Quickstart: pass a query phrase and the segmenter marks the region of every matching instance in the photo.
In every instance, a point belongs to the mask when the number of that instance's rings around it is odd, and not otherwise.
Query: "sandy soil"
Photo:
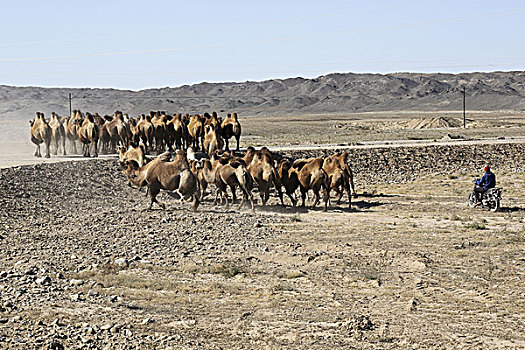
[[[213,206],[208,199],[196,214],[190,211],[190,203],[180,203],[163,194],[160,199],[169,204],[166,210],[143,211],[149,203],[143,192],[129,188],[114,159],[25,166],[0,170],[0,240],[5,248],[0,251],[0,348],[30,349],[34,348],[133,349],[281,349],[398,349],[489,348],[512,349],[525,348],[523,329],[525,310],[523,247],[525,240],[525,152],[523,143],[498,145],[414,147],[351,150],[359,198],[353,200],[353,211],[348,211],[346,196],[340,205],[332,203],[327,214],[318,210],[277,206],[275,196],[268,207],[257,207],[255,212]],[[505,188],[502,211],[495,213],[467,208],[464,201],[480,168],[479,152],[487,152],[496,169],[499,185]],[[284,153],[292,158],[333,152],[320,150]]]

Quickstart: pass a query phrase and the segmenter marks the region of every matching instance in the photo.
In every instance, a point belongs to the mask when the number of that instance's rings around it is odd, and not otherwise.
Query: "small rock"
[[[56,342],[52,342],[49,347],[50,350],[63,350],[65,349],[63,345],[61,343],[54,341]]]
[[[416,306],[420,304],[416,298],[413,298],[409,300],[408,305],[408,311],[414,311],[416,310]]]
[[[109,297],[109,301],[112,302],[116,302],[118,300],[118,296],[114,295],[112,295]]]
[[[27,270],[26,270],[24,274],[27,275],[36,275],[37,271],[37,269],[33,267],[31,268],[30,268]]]
[[[153,319],[147,318],[145,319],[141,322],[143,325],[153,323],[156,321]]]
[[[17,315],[18,316],[14,316],[12,319],[13,322],[17,322],[21,320],[21,316]]]
[[[98,296],[99,294],[99,292],[95,290],[90,289],[88,292],[88,296],[93,297]]]
[[[99,328],[102,330],[110,330],[113,326],[113,324],[109,323],[103,325]]]
[[[131,337],[133,336],[133,332],[131,330],[127,329],[124,330],[124,335],[127,337]]]
[[[254,228],[258,228],[262,227],[262,224],[260,222],[256,222],[256,224],[255,222],[253,226]]]
[[[7,318],[3,318],[1,319],[0,320],[0,324],[4,324],[8,323],[9,320]]]
[[[84,300],[84,296],[83,298],[82,293],[76,293],[71,295],[71,301],[75,302],[79,301],[83,301]]]
[[[64,277],[62,273],[58,272],[56,275],[56,279],[63,279]]]
[[[38,284],[43,285],[52,283],[51,282],[51,278],[48,276],[44,276],[40,278],[37,278],[35,282]]]
[[[1,271],[0,274],[0,278],[4,278],[8,276],[8,273],[5,271]]]
[[[122,268],[125,268],[129,266],[129,263],[127,259],[123,258],[119,258],[114,261],[114,264]]]
[[[115,325],[110,329],[110,333],[114,334],[118,334],[120,330],[120,326],[116,325]]]
[[[80,286],[84,284],[84,281],[83,280],[75,279],[71,279],[69,282],[70,285],[73,286]]]

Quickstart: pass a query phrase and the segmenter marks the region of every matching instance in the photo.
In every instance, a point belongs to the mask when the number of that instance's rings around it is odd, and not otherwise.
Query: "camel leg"
[[[353,174],[351,170],[349,168],[349,180],[352,191],[354,197],[357,198],[358,196],[357,192],[355,190],[353,178]]]
[[[62,141],[63,155],[67,155],[66,150],[66,145],[65,147],[66,141],[64,136],[61,141]]]
[[[237,145],[236,150],[239,151],[240,149],[240,135],[238,138],[236,135],[235,139],[236,137],[236,141]]]
[[[35,157],[41,157],[40,149],[40,145],[38,144],[36,144],[36,150],[34,154]]]
[[[58,154],[59,142],[59,141],[55,136],[55,139],[53,140],[54,145],[53,154],[56,155]]]
[[[314,202],[312,206],[312,208],[315,208],[316,206],[320,201],[319,189],[313,189],[314,194],[314,198],[315,198]]]
[[[232,198],[233,196],[232,203],[233,205],[237,200],[236,194],[235,185],[230,185],[230,188],[232,192]]]
[[[305,207],[306,196],[307,194],[307,190],[301,186],[300,189],[301,193],[301,197],[302,201],[301,207]]]
[[[165,209],[165,205],[157,200],[156,198],[159,193],[160,193],[160,189],[158,185],[150,185],[149,188],[151,202],[150,203],[148,210],[151,210],[154,202],[156,203],[164,209]]]
[[[46,141],[48,142],[45,142],[46,153],[45,158],[50,158],[50,141]]]
[[[336,189],[332,188],[336,191],[337,196],[338,194],[337,200],[337,204],[339,205],[343,196],[344,192],[339,188],[334,188]]]
[[[346,193],[347,193],[349,204],[349,209],[351,209],[351,203],[352,199],[351,198],[350,185],[347,183],[344,184],[344,185]],[[344,191],[341,191],[341,194],[340,199],[342,196],[342,192]]]
[[[195,213],[196,212],[199,205],[200,204],[199,197],[198,193],[195,193],[193,196],[193,204],[192,209]]]
[[[94,140],[96,141],[93,141],[94,147],[94,157],[98,157],[98,140]]]
[[[205,192],[206,190],[208,185],[206,181],[202,181],[201,183],[200,181],[201,190],[202,190],[200,198],[200,201],[203,201],[205,196]]]

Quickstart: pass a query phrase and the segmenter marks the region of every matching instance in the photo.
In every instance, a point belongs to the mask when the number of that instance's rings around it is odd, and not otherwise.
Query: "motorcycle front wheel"
[[[472,208],[473,207],[475,207],[476,203],[476,197],[474,192],[472,192],[468,195],[467,200],[467,205]]]
[[[489,208],[491,212],[495,212],[499,210],[500,206],[500,200],[498,199],[494,199],[496,200],[491,201],[490,206]]]

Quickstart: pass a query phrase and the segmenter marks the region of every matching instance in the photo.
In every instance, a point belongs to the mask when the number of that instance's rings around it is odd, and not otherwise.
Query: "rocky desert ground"
[[[239,83],[209,84],[137,91],[119,91],[108,89],[75,89],[72,107],[109,114],[118,109],[134,114],[160,109],[170,111],[239,110],[243,133],[240,146],[267,146],[282,156],[293,158],[328,155],[340,149],[348,151],[359,198],[352,198],[352,211],[345,196],[339,205],[333,198],[327,213],[314,209],[279,205],[273,193],[268,206],[257,204],[255,211],[213,205],[210,193],[195,214],[188,203],[182,203],[162,192],[159,199],[167,204],[166,210],[145,210],[149,203],[145,192],[128,187],[114,154],[87,160],[74,155],[34,159],[28,123],[35,111],[67,113],[67,89],[0,86],[0,246],[0,349],[525,349],[525,118],[523,112],[523,72],[459,74],[335,74],[312,79],[292,79]],[[486,163],[490,163],[503,190],[502,208],[497,213],[466,207],[466,197]],[[462,128],[460,87],[467,85],[467,128]]]
[[[479,129],[481,136],[505,135],[498,143],[446,144],[405,145],[391,141],[406,135],[406,131],[384,128],[384,121],[335,121],[329,116],[323,124],[313,118],[307,123],[287,119],[290,125],[303,123],[303,133],[287,138],[288,145],[310,144],[309,150],[281,150],[280,155],[294,158],[330,154],[338,147],[356,145],[358,141],[332,131],[369,136],[370,147],[348,148],[359,198],[352,198],[353,210],[349,211],[346,195],[339,206],[333,200],[327,214],[310,208],[280,207],[273,196],[269,206],[257,206],[255,212],[212,205],[210,194],[195,214],[190,205],[160,194],[168,209],[147,211],[145,192],[128,187],[115,158],[16,166],[0,169],[0,320],[0,348],[11,349],[366,349],[525,349],[525,261],[523,253],[525,238],[525,143],[512,137],[524,136],[520,122],[508,128]],[[467,208],[464,200],[487,160],[491,164],[504,191],[501,211],[495,213]],[[264,126],[277,124],[270,118],[252,124],[245,120],[245,145],[263,143],[266,138],[278,145],[280,135]],[[412,141],[450,135],[471,138],[476,130],[443,128],[419,131]],[[318,130],[324,126],[325,134],[339,135],[330,148],[319,145],[325,141]]]

